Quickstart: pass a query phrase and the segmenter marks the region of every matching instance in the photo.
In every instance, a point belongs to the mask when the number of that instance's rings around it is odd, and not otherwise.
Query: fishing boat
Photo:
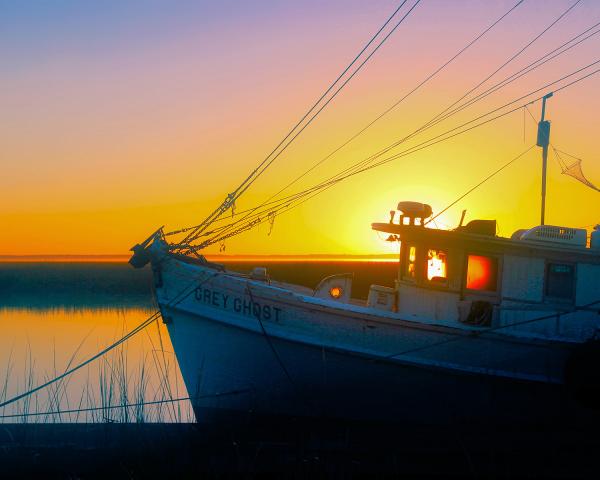
[[[597,367],[600,355],[598,300],[600,296],[600,226],[592,233],[589,247],[584,229],[544,225],[517,232],[510,238],[498,238],[493,220],[474,220],[451,231],[424,227],[424,221],[431,213],[430,206],[414,202],[400,202],[398,220],[373,224],[372,229],[389,234],[401,244],[395,287],[372,285],[366,303],[352,299],[352,276],[344,274],[324,278],[314,290],[271,280],[265,268],[256,267],[249,275],[227,270],[221,265],[171,252],[160,231],[136,253],[151,261],[155,282],[155,294],[199,421],[210,421],[241,414],[393,419],[415,418],[418,411],[431,421],[486,415],[498,418],[556,414],[573,402],[593,401],[600,385]]]
[[[165,233],[162,227],[133,248],[132,265],[140,268],[150,263],[154,278],[154,295],[167,328],[198,422],[215,422],[247,416],[306,417],[400,421],[424,421],[438,424],[456,420],[553,418],[557,415],[584,416],[600,404],[600,225],[591,231],[566,225],[548,225],[545,221],[546,171],[551,126],[544,113],[550,93],[532,100],[543,102],[536,145],[542,148],[542,203],[540,224],[516,231],[510,238],[497,236],[496,220],[477,219],[448,230],[432,228],[433,211],[429,204],[402,200],[386,219],[370,226],[399,244],[398,273],[393,285],[371,285],[365,301],[352,297],[353,276],[343,273],[324,278],[313,288],[272,280],[266,267],[257,266],[249,272],[234,271],[206,259],[201,249],[273,219],[272,201],[224,227],[214,227],[227,211],[237,216],[235,202],[257,176],[282,153],[271,154],[204,222],[191,228]],[[583,176],[579,164],[571,163],[564,171],[595,189]],[[284,211],[299,196],[274,204]],[[184,235],[183,240],[171,241],[173,235]]]

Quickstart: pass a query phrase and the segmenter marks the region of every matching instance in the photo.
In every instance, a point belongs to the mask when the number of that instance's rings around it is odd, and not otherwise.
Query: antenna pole
[[[550,132],[550,122],[545,119],[546,101],[553,96],[553,92],[550,92],[542,98],[542,102],[541,119],[538,125],[537,146],[542,147],[542,186],[541,193],[542,197],[541,206],[541,225],[545,224],[546,183],[547,161]]]

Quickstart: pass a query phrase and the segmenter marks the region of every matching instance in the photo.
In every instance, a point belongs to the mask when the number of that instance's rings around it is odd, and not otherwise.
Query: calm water
[[[156,311],[151,294],[151,275],[149,269],[136,270],[122,263],[8,263],[0,265],[0,401],[10,398],[52,378],[93,355],[120,338]],[[165,326],[158,320],[121,346],[60,382],[25,399],[0,409],[0,422],[77,422],[194,421],[194,416],[188,401],[168,402],[142,406],[136,404],[182,398],[187,395]],[[324,277],[334,273],[351,272],[355,274],[353,293],[355,297],[366,298],[370,284],[392,285],[397,266],[392,262],[263,262],[273,279],[289,281],[313,287]],[[245,263],[227,265],[232,269],[247,271],[255,265]],[[81,410],[76,413],[52,413],[66,410]]]

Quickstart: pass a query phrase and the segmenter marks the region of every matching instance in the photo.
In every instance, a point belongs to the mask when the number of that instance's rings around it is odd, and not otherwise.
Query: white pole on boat
[[[542,186],[541,219],[541,225],[545,225],[545,212],[546,190],[546,181],[547,161],[550,132],[550,122],[545,119],[545,115],[546,101],[553,96],[553,92],[550,92],[542,98],[542,104],[541,119],[538,125],[537,146],[542,147]]]

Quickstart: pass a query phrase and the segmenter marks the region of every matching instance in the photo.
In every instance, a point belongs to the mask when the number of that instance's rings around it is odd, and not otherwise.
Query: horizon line
[[[397,258],[397,254],[384,253],[380,254],[208,254],[204,256],[209,260],[230,261],[273,260],[290,261],[296,260],[300,261],[331,260],[382,260],[387,261]],[[88,262],[127,262],[131,256],[126,254],[27,254],[23,255],[0,255],[0,263],[67,262],[79,262],[83,263]]]

